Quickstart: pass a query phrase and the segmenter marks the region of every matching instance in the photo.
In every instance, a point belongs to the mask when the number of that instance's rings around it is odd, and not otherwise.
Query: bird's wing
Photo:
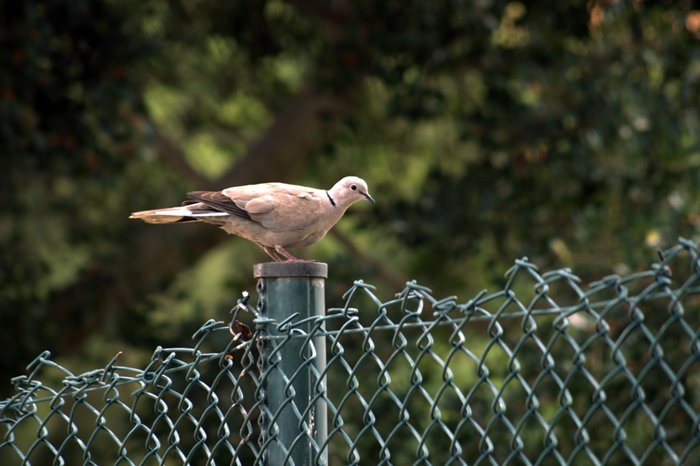
[[[183,205],[187,205],[193,203],[201,203],[210,208],[241,218],[252,220],[251,217],[247,211],[236,203],[229,197],[225,195],[220,191],[216,192],[204,191],[197,191],[188,193],[189,200],[184,202]]]
[[[257,222],[273,232],[305,230],[322,219],[323,211],[322,198],[315,189],[275,183],[230,188],[220,192],[195,192],[188,195],[193,201],[202,202],[216,209],[237,217]]]

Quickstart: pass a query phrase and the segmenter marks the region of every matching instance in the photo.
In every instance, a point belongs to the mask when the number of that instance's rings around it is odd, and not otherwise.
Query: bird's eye
[[[353,191],[358,189],[357,188],[357,187],[354,183],[353,185],[352,183],[351,188]]]

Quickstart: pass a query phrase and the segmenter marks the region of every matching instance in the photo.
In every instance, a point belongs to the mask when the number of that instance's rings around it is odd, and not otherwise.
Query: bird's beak
[[[376,204],[375,200],[367,193],[360,193],[368,199],[366,200],[368,200],[374,204]]]

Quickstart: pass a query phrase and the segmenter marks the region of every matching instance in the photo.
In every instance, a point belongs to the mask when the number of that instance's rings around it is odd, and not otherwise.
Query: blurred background
[[[378,205],[355,204],[323,242],[292,254],[329,263],[327,306],[341,306],[343,294],[357,278],[376,285],[381,299],[388,299],[412,279],[432,289],[438,298],[456,294],[463,303],[482,289],[499,290],[514,259],[526,256],[543,270],[569,267],[587,283],[614,272],[624,274],[647,268],[657,249],[673,246],[679,236],[700,240],[700,133],[700,4],[690,1],[540,0],[526,3],[496,0],[260,0],[77,0],[3,1],[0,6],[0,396],[12,394],[11,379],[45,349],[75,373],[104,366],[120,350],[120,364],[143,367],[156,346],[189,346],[192,333],[207,319],[225,320],[244,289],[254,292],[253,264],[270,260],[259,247],[204,224],[158,226],[127,219],[132,211],[179,205],[187,192],[279,180],[326,189],[347,174],[365,178]]]

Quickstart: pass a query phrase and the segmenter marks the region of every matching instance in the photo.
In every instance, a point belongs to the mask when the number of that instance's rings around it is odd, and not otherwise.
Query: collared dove
[[[350,176],[340,180],[329,191],[281,183],[268,183],[228,188],[222,191],[214,192],[201,191],[188,193],[189,199],[180,207],[151,210],[133,213],[130,217],[144,220],[149,223],[178,223],[200,221],[217,225],[228,233],[240,236],[258,244],[276,261],[281,261],[275,251],[292,261],[301,261],[288,252],[285,248],[307,247],[321,240],[340,219],[348,207],[357,201],[365,199],[375,203],[374,199],[370,196],[365,181],[357,177]]]

